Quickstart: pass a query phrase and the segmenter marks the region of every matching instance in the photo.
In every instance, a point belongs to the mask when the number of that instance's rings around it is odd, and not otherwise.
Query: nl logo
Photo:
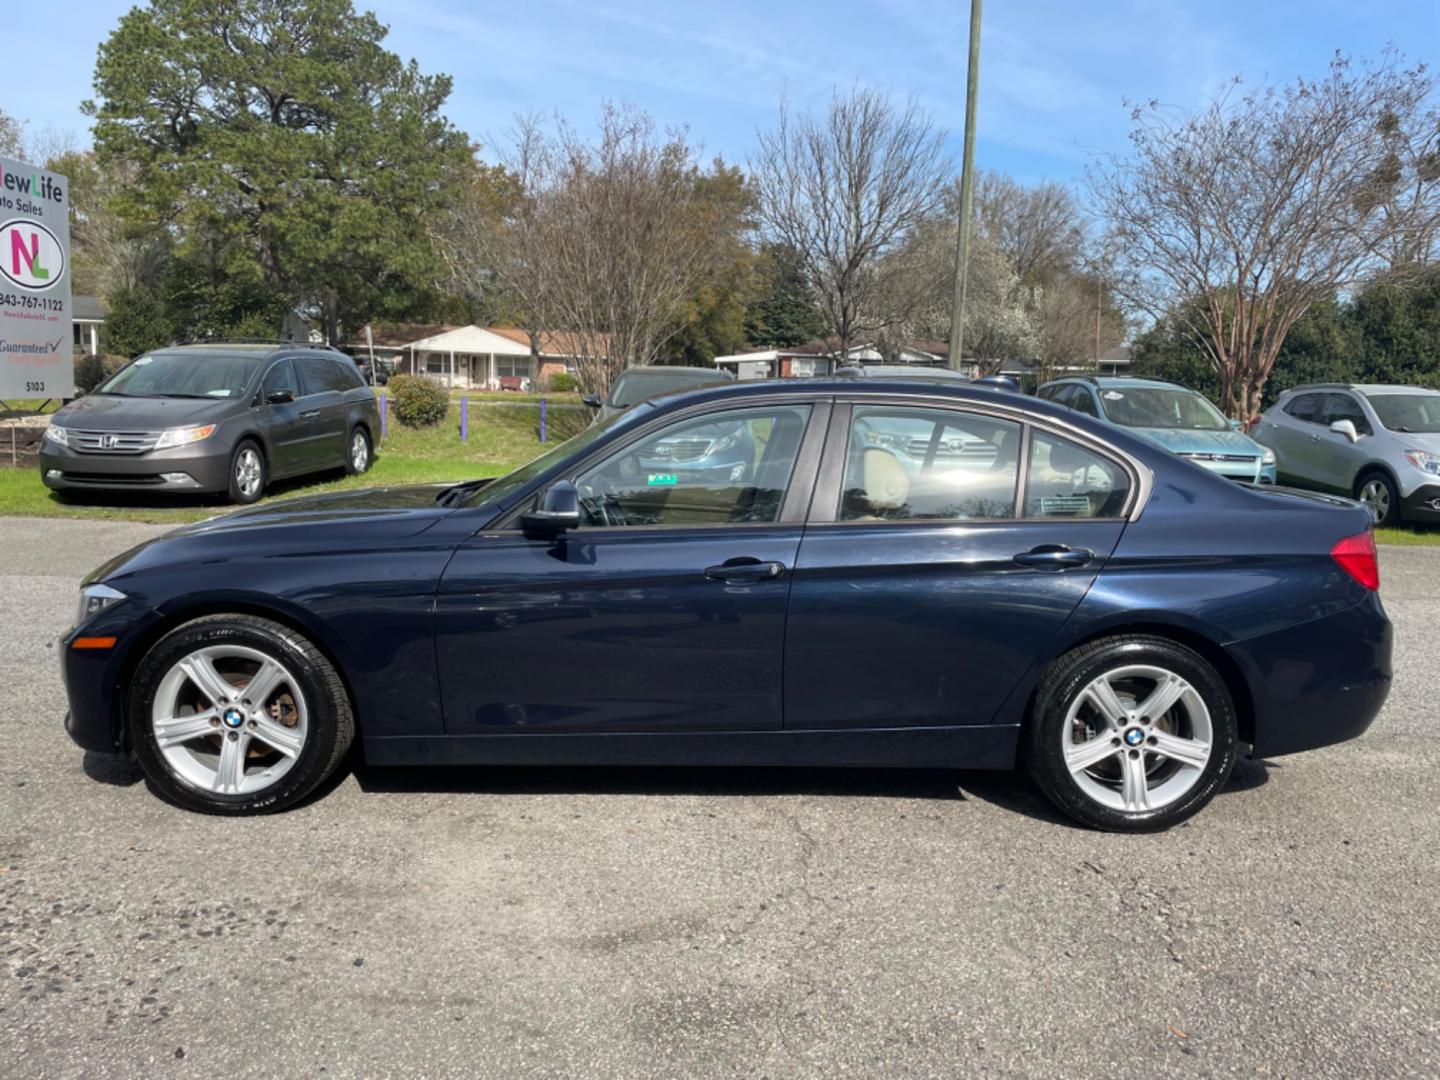
[[[59,282],[63,277],[65,256],[62,245],[51,231],[39,223],[23,219],[15,219],[0,225],[0,274],[11,283],[21,289],[32,292],[45,291]]]

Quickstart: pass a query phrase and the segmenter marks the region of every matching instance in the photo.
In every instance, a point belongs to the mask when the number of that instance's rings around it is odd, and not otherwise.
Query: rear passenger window
[[[1297,395],[1283,407],[1283,411],[1295,419],[1307,422],[1315,422],[1322,395],[1313,393]]]
[[[301,386],[299,391],[303,395],[311,395],[339,388],[334,365],[328,358],[312,356],[295,357],[294,362]]]
[[[854,407],[838,516],[839,521],[967,520],[1014,517],[1020,426],[1010,421],[946,409],[858,406]]]
[[[351,360],[337,360],[331,362],[335,370],[337,386],[339,390],[347,390],[364,388],[366,384],[357,367]]]
[[[1130,486],[1129,476],[1117,463],[1071,441],[1035,428],[1032,436],[1024,506],[1025,517],[1034,518],[1104,518],[1121,516]]]
[[[1083,387],[1075,387],[1073,394],[1068,403],[1071,408],[1086,415],[1098,418],[1098,411],[1091,393]]]

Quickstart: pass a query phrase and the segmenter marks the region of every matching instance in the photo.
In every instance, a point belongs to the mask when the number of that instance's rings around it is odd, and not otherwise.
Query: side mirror
[[[528,535],[540,537],[555,537],[570,529],[577,528],[580,523],[580,512],[578,494],[573,484],[562,480],[551,486],[546,492],[540,509],[528,511],[521,516],[522,531]]]
[[[594,409],[598,409],[602,407],[602,400],[598,394],[591,393],[582,396],[582,403],[587,406]]]
[[[294,393],[289,389],[279,389],[270,392],[266,398],[267,404],[282,404],[289,403],[294,401]]]
[[[1341,419],[1332,422],[1328,427],[1331,431],[1345,436],[1352,444],[1357,442],[1360,437],[1354,424],[1350,419]]]

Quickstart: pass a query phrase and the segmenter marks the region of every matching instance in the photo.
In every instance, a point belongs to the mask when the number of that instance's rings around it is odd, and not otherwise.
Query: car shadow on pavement
[[[144,779],[143,772],[133,757],[125,754],[115,754],[85,751],[82,761],[82,768],[86,776],[100,783],[113,786],[128,787],[140,782]]]

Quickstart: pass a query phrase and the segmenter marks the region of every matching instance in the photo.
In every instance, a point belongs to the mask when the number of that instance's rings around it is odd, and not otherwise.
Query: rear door
[[[1276,451],[1277,459],[1277,470],[1282,480],[1293,480],[1305,483],[1316,483],[1321,470],[1317,461],[1315,421],[1323,405],[1323,393],[1308,392],[1295,395],[1284,404],[1267,432],[1266,444]]]
[[[1080,436],[1068,437],[1022,424],[1014,415],[940,406],[860,403],[837,407],[794,577],[786,635],[785,724],[787,729],[873,728],[986,724],[1078,603],[1117,543],[1138,476]],[[904,427],[916,453],[903,455],[876,433]],[[914,430],[928,427],[929,446],[921,448]],[[978,442],[993,448],[989,455],[974,452]]]
[[[344,465],[346,449],[346,407],[339,374],[333,361],[327,356],[302,355],[292,358],[305,394],[303,415],[311,424],[307,442],[306,467],[311,470],[332,468]]]

